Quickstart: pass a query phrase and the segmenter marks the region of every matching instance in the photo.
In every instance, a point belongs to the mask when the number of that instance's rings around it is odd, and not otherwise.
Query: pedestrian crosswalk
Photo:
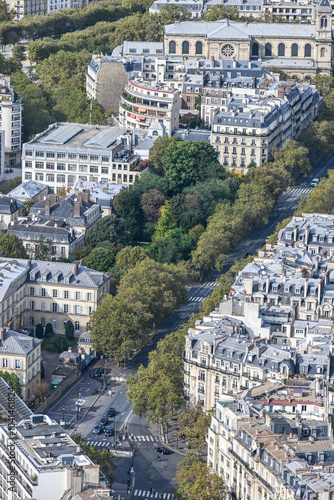
[[[213,282],[205,282],[204,285],[208,286],[215,287],[219,286],[219,283],[215,281]]]
[[[201,302],[203,301],[205,297],[198,297],[192,296],[191,298],[190,296],[188,300],[194,302]]]
[[[155,499],[172,500],[176,500],[176,498],[174,494],[170,493],[156,492],[157,491],[151,492],[153,490],[144,490],[136,489],[134,492],[133,497],[140,497],[146,499]]]
[[[141,436],[135,435],[131,436],[131,433],[128,437],[129,441],[130,440],[141,442],[159,442],[158,438],[155,436],[149,435],[145,435]],[[87,444],[91,446],[98,447],[107,447],[113,443],[113,440],[109,441],[97,441],[93,439],[91,440],[87,440]]]
[[[291,190],[290,193],[297,194],[303,194],[305,195],[311,193],[313,190],[313,188],[295,188]]]

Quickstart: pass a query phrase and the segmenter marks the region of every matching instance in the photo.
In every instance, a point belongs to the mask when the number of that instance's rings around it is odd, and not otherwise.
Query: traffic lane
[[[68,391],[57,399],[55,403],[50,406],[45,413],[51,418],[58,420],[62,417],[64,407],[66,415],[72,416],[76,414],[76,403],[80,394],[85,402],[81,409],[82,412],[91,405],[96,397],[97,396],[93,394],[96,389],[101,390],[101,384],[98,380],[89,378],[87,375],[78,380]]]

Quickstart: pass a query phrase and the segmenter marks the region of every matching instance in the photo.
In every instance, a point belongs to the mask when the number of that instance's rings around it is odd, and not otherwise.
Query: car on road
[[[93,432],[93,434],[101,434],[102,432],[102,426],[99,424],[98,424],[94,427]]]
[[[104,430],[105,435],[108,437],[113,436],[115,432],[114,429],[115,428],[108,427],[107,426]]]
[[[114,408],[110,407],[112,408],[109,408],[106,414],[107,417],[114,417],[115,413],[116,413]]]
[[[320,181],[318,178],[314,178],[311,182],[311,187],[315,187]]]
[[[103,426],[107,425],[108,423],[108,418],[105,416],[101,418],[99,422],[100,425]]]
[[[103,372],[102,368],[96,368],[92,374],[89,376],[92,378],[102,376]]]
[[[160,453],[166,455],[164,454],[169,454],[169,450],[167,448],[163,447],[156,447],[155,450],[156,452],[160,454]]]

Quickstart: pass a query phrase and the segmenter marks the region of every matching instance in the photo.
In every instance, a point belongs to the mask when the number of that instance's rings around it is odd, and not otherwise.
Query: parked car
[[[102,368],[96,368],[92,374],[89,376],[92,378],[101,376],[103,373],[103,372]]]
[[[320,181],[318,178],[314,178],[311,182],[311,187],[315,187]]]
[[[109,437],[114,435],[115,431],[114,432],[114,428],[110,427],[106,427],[104,430],[105,435]]]
[[[160,453],[163,454],[169,454],[169,450],[167,448],[163,447],[156,447],[155,450],[156,452],[160,454]]]
[[[108,416],[109,418],[114,417],[115,413],[116,413],[114,408],[110,407],[112,408],[109,408],[106,414],[107,418]]]
[[[98,424],[94,427],[93,432],[93,434],[101,434],[102,430],[102,426],[99,424]]]
[[[103,426],[107,425],[108,423],[108,418],[105,416],[101,418],[99,422],[100,425]]]

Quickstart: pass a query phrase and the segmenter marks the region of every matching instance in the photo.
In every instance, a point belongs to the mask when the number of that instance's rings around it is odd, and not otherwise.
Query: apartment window
[[[41,302],[41,310],[44,311],[45,311],[45,302]]]
[[[95,155],[91,154],[90,157],[90,161],[93,162],[98,162],[98,157],[99,159],[98,155]]]
[[[29,290],[29,295],[34,296],[35,296],[35,288],[34,287],[30,287]]]
[[[34,326],[34,317],[30,317],[29,320],[29,324],[30,326]]]
[[[64,313],[68,313],[69,311],[69,306],[70,305],[66,304],[64,306]]]
[[[75,153],[68,153],[68,159],[71,160],[76,160],[77,158],[77,154]]]
[[[50,162],[46,162],[46,169],[50,170],[54,170],[55,168],[55,163]]]
[[[57,175],[57,182],[60,183],[65,183],[65,175]]]
[[[205,381],[205,373],[204,371],[200,371],[199,374],[199,379],[203,381]]]
[[[57,155],[57,159],[65,159],[66,155],[65,152],[58,152]]]
[[[69,291],[65,290],[64,293],[64,299],[69,299]]]
[[[44,162],[42,162],[36,161],[35,164],[36,169],[43,169],[44,167]]]
[[[104,174],[108,174],[109,172],[109,171],[108,167],[101,167],[101,173]]]
[[[58,312],[58,305],[57,303],[53,303],[52,306],[52,312]]]
[[[46,153],[46,157],[49,158],[55,158],[55,154],[52,150],[52,153],[51,151],[47,151]]]
[[[79,161],[87,161],[88,159],[88,155],[86,154],[79,154]]]
[[[2,367],[4,368],[8,368],[8,359],[5,359],[5,357],[2,361]]]
[[[54,175],[52,174],[46,174],[46,182],[54,182]]]
[[[42,297],[46,297],[46,290],[47,289],[43,288],[41,290],[41,295]]]
[[[30,172],[26,172],[25,175],[25,180],[32,180],[32,173]]]
[[[75,299],[77,300],[81,300],[81,292],[75,292]]]
[[[75,307],[74,305],[74,313],[77,314],[81,314],[81,306],[76,305]]]
[[[56,329],[57,327],[57,320],[53,319],[52,318],[52,323],[51,321],[53,329]]]
[[[80,330],[80,324],[77,320],[75,323],[75,330],[78,331]]]
[[[30,301],[30,310],[36,310],[36,302],[34,301]]]
[[[21,360],[15,360],[15,369],[21,369]]]
[[[68,171],[76,171],[77,169],[77,165],[75,164],[68,164]]]
[[[58,294],[56,289],[53,289],[53,297],[56,298],[57,298]]]
[[[102,159],[101,157],[102,163],[109,163],[109,156],[105,155],[102,155]]]
[[[66,248],[65,247],[61,247],[61,255],[65,255],[66,253]]]
[[[57,170],[62,170],[64,171],[66,167],[65,163],[57,163]]]
[[[30,156],[31,158],[32,154],[32,150],[26,150],[25,153],[26,156]]]
[[[45,320],[45,319],[43,316],[40,321],[41,324],[44,328],[46,323]]]
[[[87,166],[83,165],[79,165],[79,172],[87,172]]]
[[[74,185],[76,181],[76,177],[72,175],[69,175],[68,178],[68,186],[72,186]]]
[[[255,156],[255,149],[251,149],[251,156]]]

